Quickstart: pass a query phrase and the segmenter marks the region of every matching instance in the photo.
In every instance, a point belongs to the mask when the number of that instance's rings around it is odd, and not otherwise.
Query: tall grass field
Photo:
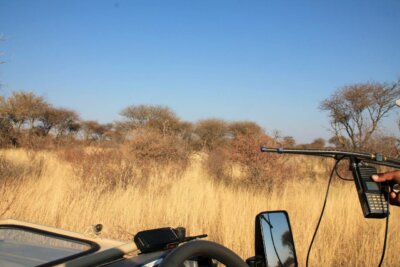
[[[107,165],[102,157],[80,158],[80,153],[51,151],[31,151],[20,149],[0,150],[0,219],[11,218],[90,234],[93,225],[99,223],[104,225],[102,237],[129,241],[134,234],[141,230],[169,226],[185,226],[189,235],[208,234],[208,239],[219,242],[246,258],[254,255],[254,224],[255,216],[262,211],[273,210],[287,210],[290,217],[299,264],[305,266],[307,251],[318,220],[323,203],[332,162],[308,157],[292,156],[287,163],[293,165],[292,179],[288,181],[279,181],[279,172],[270,171],[271,183],[266,182],[257,188],[222,182],[210,176],[204,165],[205,154],[193,154],[185,170],[180,172],[168,166],[151,171],[144,175],[139,174],[129,162],[112,162],[112,157],[107,156]],[[385,219],[364,219],[353,182],[347,182],[334,178],[323,219],[310,256],[310,266],[377,266],[381,256],[385,231]],[[391,207],[388,242],[384,266],[400,266],[400,208]]]

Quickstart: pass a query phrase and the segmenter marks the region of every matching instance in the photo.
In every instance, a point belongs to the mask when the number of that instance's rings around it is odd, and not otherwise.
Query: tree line
[[[0,147],[42,147],[67,144],[73,142],[87,144],[122,144],[127,142],[139,146],[150,136],[160,142],[167,139],[171,142],[177,142],[188,150],[206,150],[210,151],[227,144],[238,138],[253,137],[272,139],[279,145],[294,147],[323,148],[327,146],[335,148],[366,151],[379,148],[389,150],[390,154],[397,153],[398,137],[385,134],[381,125],[381,120],[395,109],[395,101],[400,98],[400,81],[388,84],[378,83],[362,83],[345,86],[337,90],[329,97],[320,102],[320,109],[327,112],[330,120],[332,137],[327,142],[319,137],[309,144],[296,144],[296,140],[291,136],[281,136],[277,133],[272,136],[267,135],[262,127],[252,121],[240,121],[228,122],[220,119],[212,118],[203,120],[193,123],[180,119],[175,112],[168,107],[157,105],[132,105],[121,110],[122,120],[103,124],[93,120],[82,120],[76,111],[66,108],[56,107],[49,103],[42,97],[30,92],[13,92],[8,97],[0,95]]]
[[[71,141],[87,144],[100,143],[117,143],[132,142],[144,134],[152,134],[160,138],[164,138],[172,136],[177,137],[181,140],[187,142],[192,148],[200,150],[206,149],[210,150],[239,134],[252,134],[261,135],[265,132],[257,123],[248,121],[232,122],[212,118],[203,120],[193,123],[181,120],[169,107],[157,105],[134,105],[124,108],[120,113],[124,119],[110,123],[103,124],[93,120],[82,120],[76,111],[66,108],[56,107],[48,103],[43,97],[30,92],[14,92],[8,97],[0,95],[0,146],[5,147],[23,147],[31,145],[33,141],[44,145],[41,139],[45,140],[50,143],[67,144]]]

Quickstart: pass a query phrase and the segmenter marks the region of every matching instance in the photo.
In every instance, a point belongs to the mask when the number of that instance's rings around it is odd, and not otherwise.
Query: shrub
[[[42,175],[44,168],[44,158],[36,153],[29,153],[28,156],[28,164],[17,163],[9,160],[0,154],[0,184],[11,183],[17,183],[24,179],[27,179],[27,177],[36,178],[40,177]]]
[[[164,168],[168,166],[173,166],[175,167],[169,170],[174,172],[170,174],[178,175],[185,170],[189,162],[191,151],[187,142],[186,142],[177,136],[171,135],[164,135],[157,131],[153,131],[148,128],[135,131],[134,139],[129,142],[129,153],[132,155],[137,166],[141,171],[144,176],[148,176],[154,171],[159,171],[159,168]]]
[[[207,120],[202,120],[198,122],[195,126],[194,133],[197,138],[197,144],[194,146],[198,149],[204,149],[210,151],[224,145],[227,140],[227,136],[229,132],[228,126],[226,122],[222,120],[218,119],[205,119]]]
[[[106,149],[100,148],[86,149],[77,147],[79,148],[65,149],[60,152],[59,156],[64,160],[71,163],[72,169],[77,178],[78,178],[84,187],[88,189],[111,190],[117,187],[126,187],[130,184],[136,184],[140,181],[135,177],[133,165],[122,153],[116,149]]]
[[[265,135],[238,135],[233,139],[222,149],[217,149],[211,152],[206,163],[209,173],[216,179],[223,182],[233,184],[239,184],[256,188],[270,184],[282,183],[290,178],[293,171],[290,165],[286,164],[286,160],[278,155],[274,154],[265,154],[260,152],[260,145],[272,146],[276,145],[273,139]]]

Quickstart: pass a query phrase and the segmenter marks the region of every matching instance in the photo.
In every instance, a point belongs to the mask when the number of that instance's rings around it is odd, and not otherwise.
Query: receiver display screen
[[[366,188],[367,190],[378,191],[380,190],[378,184],[374,182],[365,182],[366,186]]]

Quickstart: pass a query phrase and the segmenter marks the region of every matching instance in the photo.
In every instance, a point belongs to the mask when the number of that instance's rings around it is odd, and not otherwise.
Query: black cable
[[[340,175],[338,171],[338,165],[337,163],[335,170],[335,172],[337,176],[338,177],[342,180],[347,181],[353,181],[353,179],[349,178],[351,179],[347,178],[345,178]],[[344,158],[337,160],[340,161]]]
[[[338,178],[345,181],[353,181],[353,179],[349,178],[345,178],[340,175],[337,170],[335,171]]]
[[[320,225],[325,209],[329,192],[331,183],[335,173],[335,171],[339,162],[340,162],[340,158],[339,160],[336,160],[335,164],[331,172],[328,184],[324,202],[321,212],[316,228],[311,242],[308,251],[306,261],[306,267],[308,267],[309,259],[310,254],[312,247],[314,241]]]
[[[389,214],[390,216],[389,207],[389,195],[390,193],[388,189],[387,194],[387,201],[386,203],[388,215],[387,214],[386,220],[385,235],[384,240],[383,249],[379,265],[377,266],[380,267],[381,267],[384,260],[386,250],[387,242],[388,233],[389,221]]]

